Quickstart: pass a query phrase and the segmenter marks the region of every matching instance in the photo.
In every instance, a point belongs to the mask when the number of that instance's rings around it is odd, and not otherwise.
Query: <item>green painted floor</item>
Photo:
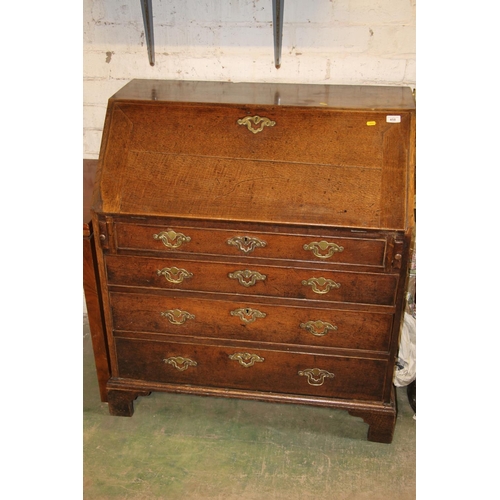
[[[307,500],[415,500],[416,462],[416,423],[404,389],[398,389],[398,417],[393,443],[389,445],[366,442],[367,425],[359,418],[352,417],[345,411],[294,405],[157,393],[136,400],[134,417],[110,417],[106,404],[100,402],[88,324],[84,316],[83,436],[84,466],[84,499],[131,499],[135,500],[176,499],[258,500],[266,499]]]

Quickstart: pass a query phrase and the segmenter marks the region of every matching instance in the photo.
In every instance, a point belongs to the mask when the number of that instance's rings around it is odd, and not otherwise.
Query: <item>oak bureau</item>
[[[396,417],[393,376],[403,310],[409,249],[413,226],[415,105],[411,89],[398,87],[344,86],[141,80],[133,80],[109,99],[92,203],[92,222],[104,323],[102,345],[106,344],[109,372],[104,392],[112,415],[132,416],[134,398],[159,391],[315,405],[343,409],[368,423],[368,440],[391,443]]]

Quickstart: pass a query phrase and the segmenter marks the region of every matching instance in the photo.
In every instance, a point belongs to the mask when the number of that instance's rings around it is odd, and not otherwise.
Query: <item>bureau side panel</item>
[[[384,401],[390,401],[391,395],[393,388],[393,382],[396,360],[400,344],[400,339],[406,303],[405,294],[407,289],[408,275],[410,260],[410,248],[414,229],[410,228],[401,238],[401,260],[399,261],[400,271],[400,277],[397,288],[395,301],[396,309],[394,316],[394,321],[392,329],[390,347],[390,353],[389,362],[387,366],[386,383],[384,394]]]

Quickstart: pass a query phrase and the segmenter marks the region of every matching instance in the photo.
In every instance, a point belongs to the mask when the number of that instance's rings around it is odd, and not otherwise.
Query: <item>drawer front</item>
[[[116,223],[115,228],[117,247],[121,249],[142,250],[164,253],[175,252],[229,256],[237,256],[314,262],[324,264],[342,264],[384,267],[387,244],[387,238],[352,238],[325,236],[321,233],[316,236],[306,235],[282,235],[264,232],[242,231],[232,231],[216,229],[202,229],[194,227],[180,227],[168,225],[155,226],[121,223]]]
[[[387,149],[383,136],[395,125],[386,121],[386,113],[378,111],[350,111],[346,110],[285,108],[278,106],[227,106],[159,104],[155,106],[132,103],[119,103],[119,109],[133,126],[129,150],[173,154],[266,160],[300,163],[329,164],[358,167],[362,165],[368,168],[381,168],[384,164],[384,156],[393,153]],[[398,128],[408,131],[409,113],[401,113]]]
[[[262,265],[252,266],[225,263],[139,257],[115,256],[106,256],[108,280],[110,284],[130,286],[151,287],[163,289],[268,296],[338,302],[389,305],[394,305],[398,276],[385,274],[342,272],[332,272],[314,269],[275,267]]]
[[[288,307],[263,303],[201,299],[186,297],[167,297],[144,294],[126,293],[111,293],[111,299],[114,330],[132,332],[137,331],[153,333],[191,336],[200,337],[328,347],[360,349],[388,352],[393,315],[385,313],[373,313],[314,308]]]
[[[119,376],[123,378],[169,383],[296,394],[366,400],[381,400],[382,396],[387,362],[383,360],[295,353],[267,350],[243,349],[226,346],[203,345],[115,338]]]

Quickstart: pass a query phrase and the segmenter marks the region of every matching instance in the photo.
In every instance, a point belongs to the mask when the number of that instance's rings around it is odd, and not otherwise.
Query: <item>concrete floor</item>
[[[135,415],[131,418],[109,416],[107,405],[100,402],[88,324],[84,315],[83,341],[84,363],[83,433],[84,469],[84,499],[154,500],[165,499],[255,500],[268,499],[307,500],[412,500],[416,498],[416,423],[404,389],[397,389],[398,415],[393,443],[389,445],[366,442],[367,425],[359,418],[352,417],[345,411],[294,405],[157,393],[135,400]]]

